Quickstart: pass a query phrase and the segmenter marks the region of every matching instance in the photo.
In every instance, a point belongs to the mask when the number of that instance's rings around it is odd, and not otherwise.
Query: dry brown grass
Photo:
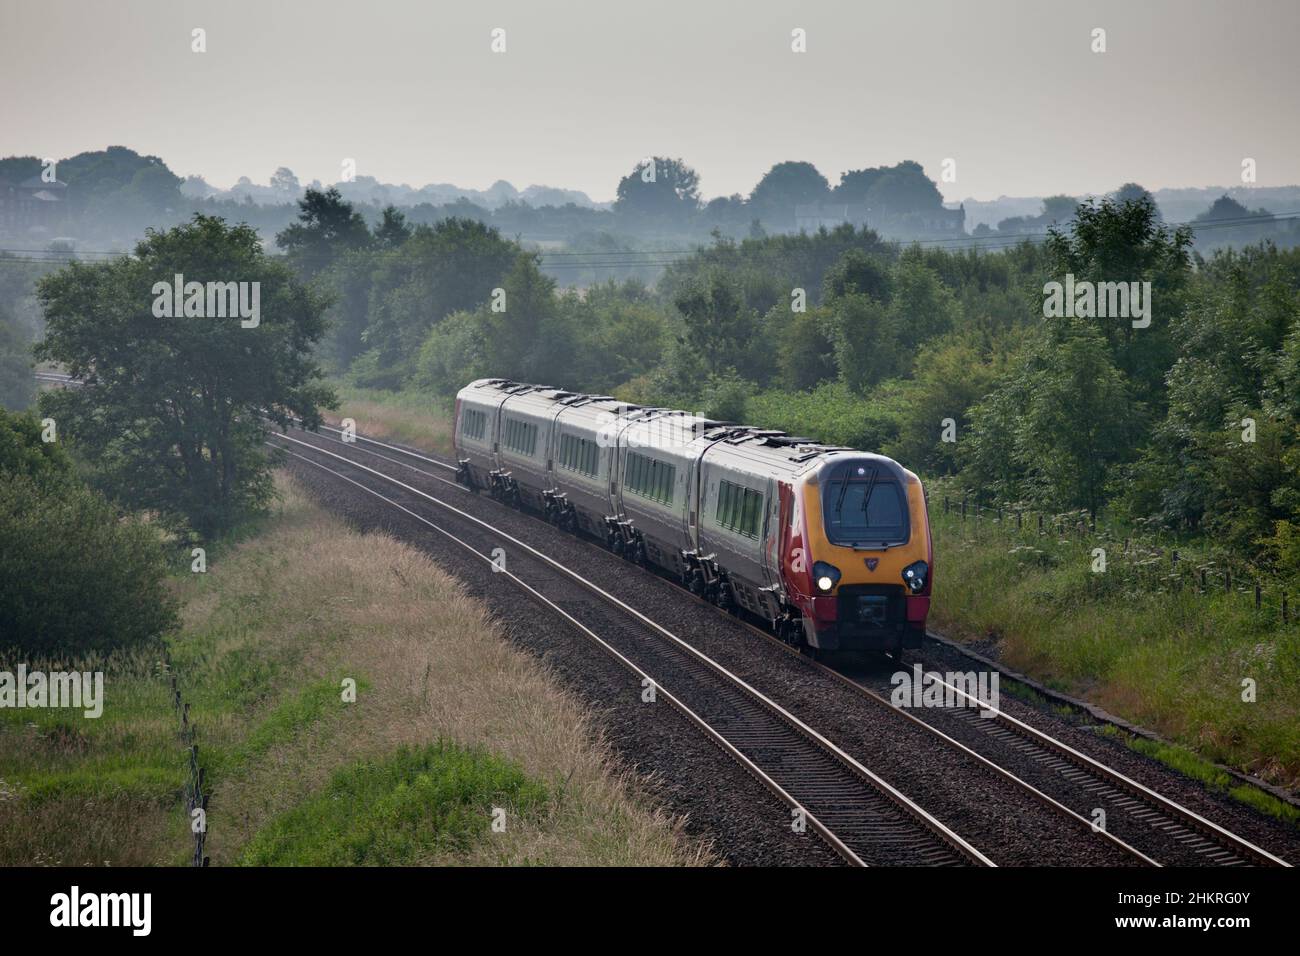
[[[210,570],[205,587],[217,586],[218,598],[190,602],[186,629],[221,633],[218,654],[238,648],[293,663],[275,678],[274,699],[292,696],[293,689],[352,675],[364,684],[356,700],[219,776],[211,802],[209,851],[215,863],[232,863],[253,834],[270,819],[321,788],[336,770],[357,760],[387,755],[401,745],[423,745],[444,737],[463,745],[484,747],[515,762],[555,794],[539,818],[511,822],[504,834],[492,834],[467,859],[426,861],[484,864],[665,865],[712,862],[708,852],[684,839],[679,826],[654,809],[619,768],[585,712],[534,659],[506,642],[482,606],[420,552],[385,535],[356,533],[306,499],[281,476],[282,511],[267,532],[239,546]],[[213,724],[198,714],[201,731],[231,747],[255,724],[260,714],[234,714]]]
[[[406,393],[396,394],[335,384],[341,403],[336,411],[322,411],[325,421],[337,427],[343,418],[353,418],[359,431],[369,437],[399,442],[435,452],[452,453],[452,421],[448,410],[436,400]]]

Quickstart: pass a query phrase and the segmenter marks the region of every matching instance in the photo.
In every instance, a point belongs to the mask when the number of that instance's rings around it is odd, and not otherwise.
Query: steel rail
[[[288,441],[361,470],[442,508],[525,551],[539,561],[633,618],[668,641],[688,659],[696,662],[794,731],[850,773],[873,792],[904,812],[917,824],[969,861],[988,866],[995,865],[987,856],[912,800],[799,718],[734,674],[636,609],[525,542],[450,504],[381,472],[315,445],[282,434],[273,436],[272,445],[288,451],[276,443],[280,440]],[[385,497],[343,474],[338,476],[380,498]],[[295,456],[334,473],[339,473],[301,455]],[[431,522],[394,503],[398,507],[434,527]],[[806,812],[805,801],[794,804]]]

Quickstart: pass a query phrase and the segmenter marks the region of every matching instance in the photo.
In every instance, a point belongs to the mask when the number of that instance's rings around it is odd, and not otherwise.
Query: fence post
[[[1287,593],[1283,590],[1281,599],[1282,619],[1283,626],[1288,623],[1288,602]]]
[[[1225,569],[1225,593],[1231,593],[1231,573],[1230,569]]]
[[[1261,586],[1257,581],[1254,587],[1255,607],[1257,611],[1261,608],[1262,601]]]
[[[1200,581],[1199,589],[1201,593],[1204,593],[1206,589],[1206,580],[1207,574],[1206,570],[1202,568],[1199,575]]]

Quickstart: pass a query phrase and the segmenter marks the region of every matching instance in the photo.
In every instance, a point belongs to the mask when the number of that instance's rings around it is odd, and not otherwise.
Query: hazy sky
[[[463,0],[254,0],[0,0],[0,153],[61,157],[114,144],[161,156],[178,174],[198,173],[222,187],[245,175],[263,184],[277,166],[287,165],[303,180],[337,181],[344,158],[355,158],[358,174],[417,186],[436,181],[483,189],[498,179],[583,189],[596,199],[611,199],[619,177],[646,155],[681,156],[699,172],[705,196],[747,192],[773,162],[811,160],[834,185],[843,170],[916,159],[938,180],[945,157],[956,160],[956,182],[939,184],[947,199],[1108,191],[1132,179],[1150,188],[1239,184],[1243,157],[1256,159],[1258,186],[1300,183],[1300,4],[1294,0],[1059,2],[1048,0],[897,0],[893,2],[604,0]],[[207,53],[191,53],[191,30],[206,29]],[[792,29],[806,30],[807,53],[791,52]],[[1107,53],[1092,53],[1092,29],[1105,28]],[[506,30],[506,53],[491,52],[491,30]]]

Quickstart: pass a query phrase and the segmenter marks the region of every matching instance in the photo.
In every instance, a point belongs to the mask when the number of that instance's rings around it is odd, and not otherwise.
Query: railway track
[[[1290,866],[1283,859],[1068,744],[995,707],[991,719],[979,716],[977,707],[955,707],[917,712],[897,707],[889,700],[888,683],[846,673],[814,660],[785,645],[764,630],[719,609],[680,587],[682,596],[739,625],[876,706],[922,729],[945,746],[958,750],[1046,806],[1070,819],[1080,830],[1115,847],[1139,863],[1156,866],[1197,862],[1217,866]],[[340,429],[323,425],[320,438],[472,496],[473,492],[451,479],[456,466],[429,454],[357,434],[354,442],[342,442]],[[1139,849],[1107,828],[1097,826],[1084,803],[1118,809],[1131,829],[1145,829],[1170,846],[1166,854]],[[943,688],[973,704],[978,702],[961,689],[940,678]],[[1055,778],[1058,788],[1032,783],[1023,767],[1030,766],[1039,780]],[[1008,768],[1006,757],[989,757],[990,750],[1018,756],[1018,769]],[[1062,788],[1077,796],[1078,810],[1067,805],[1061,794]],[[607,556],[609,552],[588,541],[589,547]],[[529,516],[539,524],[552,527],[537,516]],[[976,745],[982,738],[988,746]]]
[[[791,810],[791,825],[816,831],[847,863],[860,866],[884,864],[993,866],[992,861],[967,840],[785,708],[636,609],[522,541],[439,498],[337,453],[286,435],[274,435],[269,443],[310,467],[330,475],[400,511],[497,569],[536,601],[561,617],[633,674],[643,697],[647,690],[668,703],[751,774]],[[509,544],[515,555],[526,555],[531,579],[495,565],[491,551],[401,502],[396,494],[375,489],[377,482],[409,499],[433,507],[490,540]],[[618,614],[599,616],[593,627],[590,602],[561,596],[583,590]]]
[[[271,443],[298,447],[290,455],[389,504],[490,563],[489,554],[363,482],[384,482],[479,527],[484,532],[510,543],[630,618],[632,623],[604,621],[605,638],[575,616],[584,602],[554,601],[538,588],[509,572],[509,578],[604,649],[750,772],[849,862],[990,863],[987,857],[916,804],[784,708],[640,612],[525,543],[439,498],[346,456],[279,433]],[[726,613],[679,587],[680,594],[775,645],[830,680],[969,757],[1092,835],[1145,865],[1194,862],[1222,866],[1290,866],[1284,860],[1158,792],[1000,709],[986,720],[971,706],[914,712],[893,706],[880,679],[832,669],[783,644],[764,630]],[[1082,797],[1119,809],[1131,823],[1157,833],[1180,852],[1167,855],[1143,851],[1091,821],[999,759],[988,756],[989,749],[1009,754]],[[358,434],[344,442],[341,430],[324,424],[316,437],[468,495],[475,493],[451,479],[457,466],[424,452]],[[656,678],[624,651],[647,652],[646,633],[656,637],[660,678]],[[663,673],[691,682],[695,699],[714,703],[714,707],[693,706],[666,688]],[[63,373],[38,372],[35,377],[46,384],[76,384]],[[333,464],[361,470],[361,482],[311,456],[327,456]],[[967,692],[941,679],[943,688],[976,704]],[[988,747],[971,746],[982,738]]]

